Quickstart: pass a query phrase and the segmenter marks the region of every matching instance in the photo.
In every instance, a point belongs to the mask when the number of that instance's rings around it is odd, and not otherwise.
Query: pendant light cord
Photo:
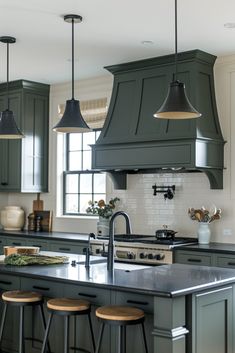
[[[7,110],[9,110],[9,43],[7,43]]]
[[[74,101],[74,20],[72,17],[72,98]]]
[[[178,49],[177,36],[178,32],[177,27],[177,0],[175,0],[175,73],[173,79],[173,81],[176,81],[177,80],[178,70],[177,64],[178,54]]]

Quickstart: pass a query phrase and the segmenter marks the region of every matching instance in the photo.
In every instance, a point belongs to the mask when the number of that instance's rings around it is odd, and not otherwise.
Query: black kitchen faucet
[[[119,216],[123,216],[125,218],[126,224],[126,234],[131,234],[131,226],[129,217],[126,212],[120,211],[116,211],[112,216],[110,220],[109,227],[109,236],[108,251],[107,266],[107,270],[111,272],[113,271],[114,267],[114,223],[115,219]]]

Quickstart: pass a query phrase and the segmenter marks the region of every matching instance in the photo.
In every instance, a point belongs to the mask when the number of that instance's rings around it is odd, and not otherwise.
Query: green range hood
[[[126,189],[126,177],[127,173],[183,172],[205,172],[208,177],[212,189],[223,189],[224,143],[219,122],[216,105],[214,86],[213,68],[216,57],[210,54],[197,50],[192,51],[178,53],[178,79],[185,83],[187,94],[194,107],[203,114],[201,118],[186,120],[167,120],[157,119],[152,116],[161,105],[165,97],[174,72],[174,55],[170,55],[106,67],[114,76],[114,82],[111,100],[106,121],[99,138],[92,148],[92,169],[110,172],[116,189]]]

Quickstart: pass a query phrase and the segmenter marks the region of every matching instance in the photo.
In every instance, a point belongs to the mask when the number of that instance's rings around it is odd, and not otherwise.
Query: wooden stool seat
[[[88,301],[84,300],[77,299],[61,298],[54,298],[56,299],[52,299],[48,300],[47,305],[48,309],[60,311],[84,311],[89,310],[90,306],[90,304]]]
[[[43,298],[41,294],[36,292],[17,290],[7,291],[2,294],[3,305],[3,309],[1,313],[0,336],[0,345],[1,347],[4,330],[7,312],[9,307],[13,307],[18,308],[19,312],[19,340],[17,353],[25,353],[25,340],[37,341],[41,342],[39,339],[34,337],[34,333],[32,337],[24,337],[25,309],[26,306],[32,309],[32,314],[34,318],[34,309],[38,308],[41,320],[42,327],[46,332],[46,323],[43,308]],[[49,353],[51,352],[49,342],[47,342],[47,350]],[[1,353],[3,351],[0,349]]]
[[[8,302],[25,303],[32,303],[42,301],[42,295],[39,293],[28,291],[15,290],[13,291],[7,291],[2,294],[2,298],[3,300]]]
[[[53,316],[63,316],[64,324],[64,348],[63,353],[70,353],[69,341],[70,333],[69,335],[70,319],[74,318],[75,321],[77,316],[88,316],[88,322],[90,331],[91,339],[91,343],[93,348],[93,352],[95,352],[95,340],[92,325],[90,313],[91,313],[91,305],[88,301],[80,299],[62,298],[55,298],[47,300],[47,308],[49,312],[48,317],[47,325],[42,348],[41,353],[46,353],[46,346],[48,339],[51,324]],[[85,351],[87,352],[89,351],[74,347],[73,346],[73,350]]]
[[[101,321],[100,331],[99,335],[96,349],[95,353],[100,353],[101,346],[104,329],[106,324],[113,326],[118,326],[119,334],[118,345],[117,349],[118,353],[126,353],[126,334],[127,336],[126,330],[128,326],[133,325],[141,325],[142,329],[144,347],[145,353],[148,353],[148,349],[144,325],[145,315],[144,311],[138,308],[126,306],[110,305],[106,305],[96,309],[96,314],[97,318]]]
[[[103,306],[97,309],[96,311],[96,315],[97,317],[105,320],[118,321],[134,321],[142,319],[145,315],[143,310],[137,308],[125,306],[110,305],[108,306]]]

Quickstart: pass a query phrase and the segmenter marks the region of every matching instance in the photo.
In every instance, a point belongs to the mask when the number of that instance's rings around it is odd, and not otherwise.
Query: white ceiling
[[[0,0],[0,36],[7,35],[16,37],[17,43],[10,46],[10,80],[21,79],[21,78],[48,83],[56,83],[69,81],[71,76],[71,25],[63,21],[63,15],[73,13],[83,15],[83,23],[75,25],[75,79],[81,79],[107,74],[103,66],[173,53],[174,49],[174,0]],[[178,51],[184,51],[194,49],[200,49],[218,56],[235,54],[235,29],[224,28],[224,23],[235,22],[235,0],[178,0]],[[6,45],[0,43],[0,81],[6,81]],[[150,40],[155,43],[147,46],[140,43],[145,40]]]

